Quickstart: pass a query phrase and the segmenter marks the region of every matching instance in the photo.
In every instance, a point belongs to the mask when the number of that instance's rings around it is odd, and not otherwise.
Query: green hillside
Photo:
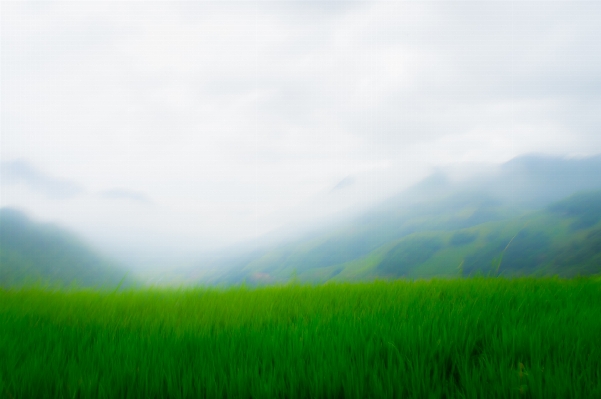
[[[568,277],[601,273],[601,191],[576,194],[542,209],[533,211],[507,206],[488,198],[472,194],[457,195],[429,204],[410,207],[403,213],[365,218],[363,224],[355,224],[312,239],[267,251],[224,277],[233,281],[237,278],[253,283],[268,283],[286,281],[293,277],[309,282],[370,280],[377,278],[419,278],[465,276],[478,274],[511,276],[530,275],[556,275]]]
[[[276,279],[288,279],[292,273],[298,273],[298,277],[312,281],[321,281],[343,271],[342,265],[365,257],[372,258],[374,252],[378,253],[398,239],[422,232],[433,231],[451,231],[493,220],[500,220],[522,214],[523,210],[515,207],[505,206],[486,195],[478,193],[461,193],[450,197],[423,203],[417,203],[399,207],[391,206],[374,210],[347,224],[341,225],[333,230],[298,243],[292,243],[275,249],[248,263],[241,272],[259,270],[272,276]],[[239,275],[240,271],[234,271],[234,276]]]
[[[48,283],[55,285],[68,285],[74,283],[80,286],[115,286],[121,282],[127,284],[132,283],[131,279],[125,278],[126,272],[113,263],[96,254],[74,235],[52,224],[44,224],[32,222],[22,212],[8,208],[1,208],[0,213],[0,285],[5,287],[37,282]]]
[[[568,277],[579,275],[596,274],[601,272],[601,191],[574,195],[545,209],[507,220],[490,222],[468,228],[451,231],[434,231],[411,234],[369,255],[364,259],[345,265],[337,278],[360,277],[407,277],[412,278],[482,274],[514,276],[519,275],[558,275]]]

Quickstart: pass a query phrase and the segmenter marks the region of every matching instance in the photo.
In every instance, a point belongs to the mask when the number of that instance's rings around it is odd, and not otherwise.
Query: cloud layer
[[[12,172],[3,170],[1,205],[21,205],[43,218],[57,218],[90,232],[119,228],[121,239],[148,235],[164,241],[164,233],[194,248],[199,242],[224,243],[259,235],[290,221],[331,213],[337,207],[329,205],[311,215],[303,205],[328,194],[349,175],[355,180],[335,202],[342,208],[376,200],[423,176],[434,167],[463,162],[502,162],[520,154],[534,152],[569,155],[588,155],[601,152],[601,93],[601,5],[596,2],[355,2],[87,3],[7,3],[2,5],[1,160],[12,164]],[[13,168],[19,159],[35,164],[39,174]],[[58,193],[62,201],[46,202],[32,192]],[[28,188],[4,182],[7,176],[29,182]],[[145,208],[151,198],[155,208]]]

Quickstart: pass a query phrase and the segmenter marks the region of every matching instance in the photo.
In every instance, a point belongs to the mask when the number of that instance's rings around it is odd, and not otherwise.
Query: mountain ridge
[[[0,286],[6,287],[38,282],[54,285],[68,285],[73,283],[82,287],[116,286],[121,283],[127,285],[134,282],[119,265],[105,258],[96,252],[73,233],[55,224],[34,222],[23,212],[14,208],[0,208]]]
[[[223,266],[221,275],[215,275],[212,281],[222,283],[287,281],[293,275],[302,280],[316,282],[347,278],[428,277],[489,273],[512,237],[517,236],[500,265],[499,274],[520,274],[506,262],[519,264],[526,274],[537,272],[545,274],[575,275],[576,264],[572,267],[561,262],[543,263],[529,258],[534,267],[529,270],[524,263],[516,263],[512,254],[525,245],[542,245],[546,242],[541,231],[526,228],[521,234],[517,231],[520,221],[539,215],[547,220],[546,228],[563,232],[563,239],[575,248],[579,247],[576,241],[581,240],[585,249],[596,232],[587,230],[589,237],[563,228],[573,222],[567,213],[556,212],[571,195],[584,191],[590,193],[569,201],[578,209],[600,200],[594,190],[601,190],[601,156],[582,158],[564,158],[526,154],[503,164],[487,176],[456,180],[439,171],[366,211],[354,219],[320,231],[299,240],[259,251],[244,261]],[[440,266],[441,252],[458,253],[467,250],[457,244],[475,232],[468,230],[477,226],[502,231],[494,244],[475,240],[483,248],[472,248],[475,253],[465,259],[459,259],[452,274],[448,265]],[[417,240],[404,246],[422,249],[411,254],[401,247],[396,249],[396,256],[385,249],[406,240]],[[404,265],[406,273],[384,273],[392,268],[395,258]],[[582,273],[599,273],[595,266],[583,266]],[[452,234],[455,234],[455,251],[447,248]],[[373,266],[383,261],[379,255],[387,257],[384,265],[375,270]],[[590,215],[586,214],[582,218],[589,221],[588,228],[593,228],[595,223],[590,224]],[[591,197],[582,205],[576,204],[587,196]],[[420,256],[428,258],[419,263]],[[578,264],[582,265],[584,260],[579,258]]]

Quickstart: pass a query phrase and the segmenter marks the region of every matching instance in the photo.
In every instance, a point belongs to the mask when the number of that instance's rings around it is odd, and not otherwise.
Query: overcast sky
[[[436,167],[460,163],[504,162],[520,154],[533,152],[573,156],[601,153],[601,2],[516,1],[408,2],[279,1],[209,2],[103,2],[1,2],[1,206],[17,206],[40,220],[58,221],[106,244],[205,249],[260,235],[291,221],[304,221],[345,207],[377,200],[425,176]]]

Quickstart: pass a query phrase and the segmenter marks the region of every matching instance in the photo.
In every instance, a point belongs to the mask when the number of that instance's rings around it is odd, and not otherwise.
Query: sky
[[[75,230],[103,248],[140,251],[150,255],[162,251],[201,252],[252,239],[286,226],[307,224],[378,202],[438,169],[452,166],[502,163],[522,154],[539,153],[566,156],[601,154],[601,2],[517,1],[410,2],[398,1],[325,1],[117,2],[1,2],[0,7],[1,28],[0,67],[0,205],[20,208],[38,220],[56,222]]]

